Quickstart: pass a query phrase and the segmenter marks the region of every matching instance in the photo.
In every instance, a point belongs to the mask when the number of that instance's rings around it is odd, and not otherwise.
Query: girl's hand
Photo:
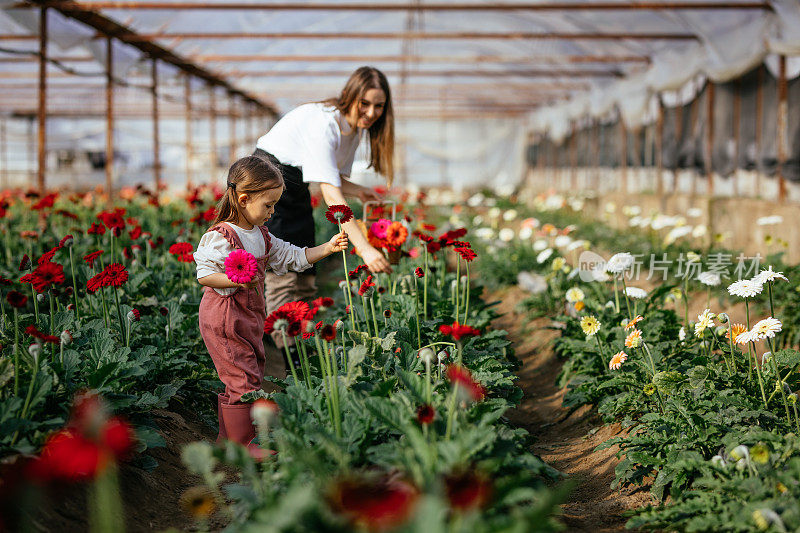
[[[348,236],[346,232],[342,231],[341,233],[334,235],[328,243],[329,250],[331,254],[344,251],[348,249],[349,243]]]
[[[371,246],[361,251],[359,249],[359,254],[364,262],[372,273],[390,273],[393,271],[389,262],[383,254],[383,253]]]
[[[259,279],[255,278],[249,282],[245,283],[241,283],[237,285],[242,288],[247,289],[257,288],[259,284]]]

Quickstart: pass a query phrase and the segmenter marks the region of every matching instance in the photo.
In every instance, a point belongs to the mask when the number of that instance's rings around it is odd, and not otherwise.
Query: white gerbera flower
[[[763,284],[767,282],[773,282],[778,279],[788,281],[788,279],[784,276],[782,272],[776,272],[772,270],[771,264],[766,270],[762,270],[758,275],[753,278],[753,281]]]
[[[544,250],[548,247],[548,243],[546,240],[542,239],[537,239],[533,244],[533,250],[537,252],[540,252]]]
[[[630,268],[634,262],[634,256],[626,252],[614,254],[606,264],[606,271],[613,274],[619,274]]]
[[[505,211],[502,216],[504,221],[511,221],[517,218],[518,213],[517,211],[513,209],[508,209],[510,210]]]
[[[701,337],[706,328],[710,328],[714,326],[713,319],[716,315],[709,310],[711,309],[705,309],[698,317],[698,322],[696,322],[694,327],[695,337]]]
[[[572,241],[566,248],[566,252],[570,252],[582,247],[586,244],[585,240],[580,239],[578,240]]]
[[[761,217],[757,219],[756,224],[762,226],[782,224],[783,222],[783,217],[779,215],[769,216]]]
[[[525,227],[523,226],[519,231],[518,235],[520,239],[525,240],[529,239],[533,234],[533,229],[529,227]]]
[[[751,342],[754,342],[759,339],[757,333],[752,330],[748,330],[750,331],[745,331],[741,333],[736,336],[736,343],[738,344],[745,345]]]
[[[684,327],[682,325],[679,331],[679,339],[680,341],[684,341],[686,337],[686,332]]]
[[[555,246],[559,248],[564,248],[569,245],[572,241],[572,238],[567,235],[561,235],[557,237],[556,237],[554,241]]]
[[[553,251],[551,248],[547,248],[539,253],[536,258],[537,263],[541,264],[548,260],[553,253]]]
[[[499,231],[499,237],[501,241],[505,242],[509,242],[514,239],[515,234],[513,229],[508,228],[504,228]]]
[[[747,298],[753,297],[761,293],[764,285],[754,279],[753,280],[743,279],[745,280],[740,280],[733,283],[728,286],[728,290],[729,294],[736,296]]]
[[[707,286],[713,287],[718,286],[721,282],[721,278],[719,274],[715,272],[701,272],[696,279],[701,283]]]
[[[758,340],[769,338],[774,338],[775,334],[782,330],[782,324],[777,318],[769,317],[758,322],[753,326],[752,331]]]
[[[585,299],[585,294],[580,288],[576,287],[572,287],[567,291],[565,296],[567,301],[571,303],[582,301]]]
[[[629,298],[638,299],[643,299],[647,297],[649,293],[645,290],[637,287],[626,287],[625,292],[626,290],[626,294]]]

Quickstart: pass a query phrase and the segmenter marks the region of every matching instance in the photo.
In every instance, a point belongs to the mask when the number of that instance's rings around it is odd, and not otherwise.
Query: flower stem
[[[282,328],[280,331],[288,364],[292,375],[295,381],[295,385],[299,385],[299,381],[289,350],[288,344],[286,341],[286,337],[285,332]]]
[[[428,254],[427,247],[425,247],[425,253],[424,257],[425,265],[424,287],[423,304],[423,316],[426,321],[428,317],[428,311],[427,313],[428,305],[427,306],[428,298],[428,279],[430,274],[428,264]]]
[[[14,395],[17,396],[19,389],[19,325],[18,312],[16,308],[13,309],[14,323],[14,351],[13,355],[14,359]]]
[[[770,361],[771,359],[774,373],[775,371],[777,385],[780,391],[784,405],[787,418],[787,422],[791,425],[791,416],[789,411],[788,402],[781,378],[781,374],[777,365],[775,348],[772,339],[767,338],[771,352]]]
[[[350,306],[351,313],[350,314],[352,331],[356,332],[356,328],[355,319],[353,313],[353,306],[350,285],[350,281],[346,258],[347,252],[346,250],[342,250],[343,263],[346,285],[347,283],[347,293],[348,303]],[[341,221],[338,224],[340,234],[343,230],[342,229]]]
[[[458,385],[457,383],[454,383],[453,389],[450,396],[448,400],[448,407],[446,429],[445,440],[449,441],[452,433],[453,425],[456,414],[455,410]]]
[[[465,299],[464,318],[462,323],[466,324],[468,316],[469,305],[470,295],[470,274],[469,261],[465,261],[466,265],[466,279],[464,291],[465,293]]]
[[[421,336],[419,314],[419,296],[417,288],[418,284],[416,276],[414,278],[415,289],[414,292],[415,306],[415,310],[416,328],[418,343],[418,350],[421,349]]]
[[[455,309],[454,313],[455,321],[458,322],[459,313],[459,309],[460,281],[460,256],[456,256],[457,261],[456,276],[455,304]]]
[[[73,286],[73,296],[75,308],[76,318],[78,320],[80,320],[80,314],[77,293],[76,275],[75,270],[73,255],[73,250],[71,245],[69,248],[69,254],[71,270]]]
[[[375,336],[377,337],[381,336],[379,334],[378,325],[374,304],[374,299],[370,296],[369,301],[372,314],[373,323],[375,331]]]

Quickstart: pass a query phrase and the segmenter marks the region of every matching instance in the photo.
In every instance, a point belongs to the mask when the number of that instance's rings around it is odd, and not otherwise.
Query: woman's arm
[[[358,227],[353,219],[342,225],[342,226],[361,257],[371,272],[376,273],[380,272],[391,273],[392,269],[388,261],[382,253],[369,244],[365,236]],[[326,183],[320,183],[320,190],[325,201],[328,206],[335,205],[347,205],[341,189],[333,185]]]

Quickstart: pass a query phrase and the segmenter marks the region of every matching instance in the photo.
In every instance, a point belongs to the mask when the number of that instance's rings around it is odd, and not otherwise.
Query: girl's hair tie
[[[235,192],[236,188],[236,183],[235,183],[228,181],[227,183],[227,187],[232,188]]]

